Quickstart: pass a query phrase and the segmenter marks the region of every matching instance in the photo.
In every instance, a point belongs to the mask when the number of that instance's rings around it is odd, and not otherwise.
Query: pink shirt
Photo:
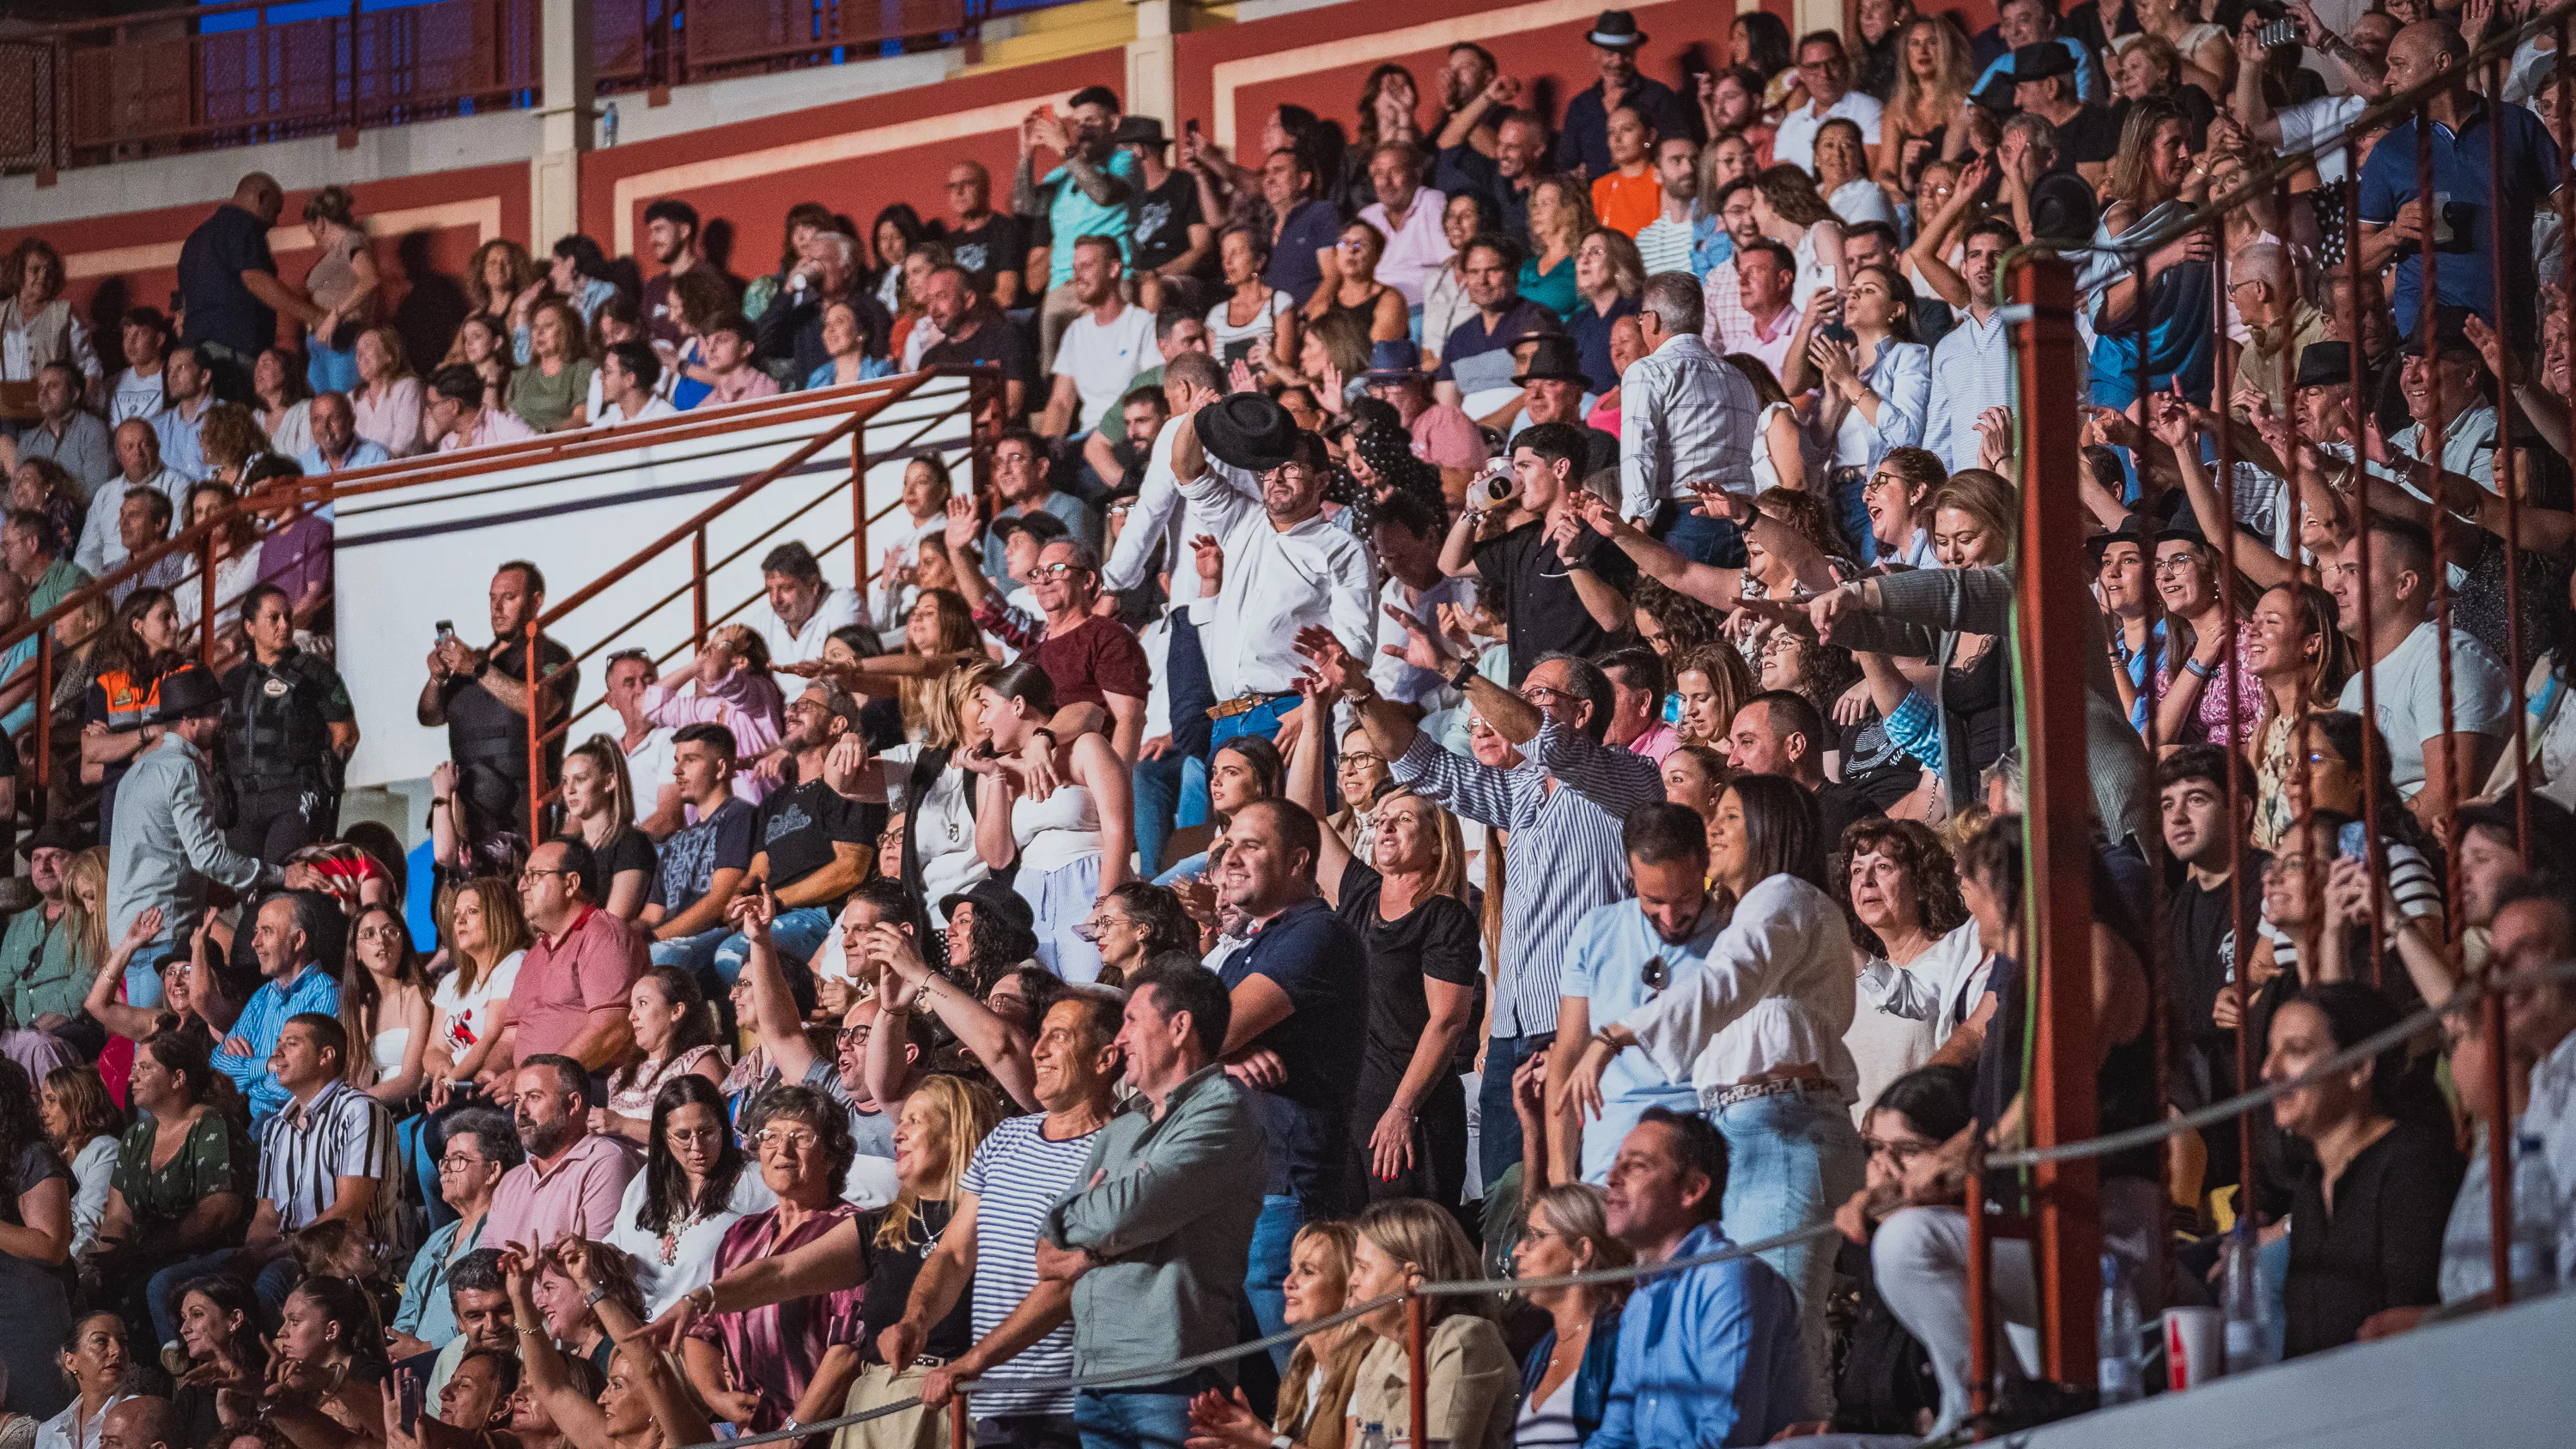
[[[1681,742],[1677,734],[1669,724],[1659,721],[1646,732],[1625,747],[1632,752],[1654,761],[1659,764],[1679,747]]]
[[[592,1011],[609,1007],[624,1009],[630,987],[648,968],[647,950],[641,933],[608,912],[593,907],[557,938],[540,937],[527,949],[509,997],[518,1062],[540,1054],[561,1053],[588,1027]]]
[[[513,414],[495,408],[483,408],[475,428],[452,430],[441,439],[439,450],[450,451],[481,447],[533,438],[538,435],[535,429]]]
[[[1481,430],[1458,406],[1436,403],[1417,416],[1409,428],[1414,455],[1421,460],[1437,467],[1468,469],[1482,468],[1489,458]]]
[[[761,368],[746,364],[710,383],[710,391],[702,404],[723,404],[776,395],[780,390],[777,380]]]
[[[484,1229],[484,1240],[494,1244],[523,1243],[533,1248],[549,1243],[568,1231],[591,1241],[606,1241],[614,1227],[625,1190],[635,1171],[634,1162],[614,1138],[586,1134],[546,1170],[532,1159],[506,1172],[497,1187]]]

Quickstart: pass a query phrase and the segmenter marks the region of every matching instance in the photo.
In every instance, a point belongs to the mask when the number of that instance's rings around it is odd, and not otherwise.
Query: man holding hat
[[[1321,439],[1298,428],[1276,402],[1261,393],[1233,393],[1174,422],[1173,472],[1185,499],[1216,526],[1192,544],[1222,551],[1223,574],[1214,598],[1204,596],[1190,605],[1216,697],[1211,747],[1243,733],[1274,736],[1298,706],[1303,660],[1290,646],[1300,630],[1313,624],[1363,645],[1374,636],[1374,577],[1362,541],[1322,517],[1322,501],[1330,465]]]
[[[1429,376],[1420,369],[1420,349],[1408,339],[1373,342],[1371,367],[1365,376],[1367,394],[1392,405],[1409,433],[1413,455],[1442,470],[1444,490],[1462,490],[1473,473],[1484,466],[1490,456],[1483,432],[1461,407],[1434,399]]]
[[[159,737],[139,755],[119,786],[109,850],[107,939],[118,942],[147,909],[159,909],[163,926],[127,968],[128,1002],[148,1009],[161,1001],[160,978],[149,963],[192,935],[205,908],[208,884],[220,884],[237,895],[282,883],[282,870],[234,850],[212,819],[206,798],[211,752],[223,730],[225,695],[210,670],[191,662],[162,677],[152,724],[159,727]]]
[[[1693,135],[1691,112],[1671,88],[1638,73],[1638,58],[1648,38],[1627,10],[1605,10],[1585,37],[1594,50],[1598,80],[1569,100],[1557,145],[1557,169],[1592,180],[1608,175],[1615,169],[1608,138],[1610,112],[1623,107],[1631,108],[1659,136]]]

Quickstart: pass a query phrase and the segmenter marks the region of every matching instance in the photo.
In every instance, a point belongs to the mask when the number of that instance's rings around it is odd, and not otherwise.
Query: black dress
[[[2465,1167],[2450,1139],[2414,1122],[2400,1121],[2348,1163],[2336,1183],[2334,1209],[2326,1209],[2323,1166],[2310,1159],[2298,1186],[2291,1215],[2290,1258],[2285,1285],[2285,1358],[2351,1343],[2367,1317],[2390,1307],[2437,1304],[2442,1237]]]
[[[1479,978],[1480,942],[1477,917],[1464,903],[1448,896],[1431,896],[1394,921],[1380,918],[1382,878],[1373,868],[1353,858],[1342,875],[1337,913],[1366,943],[1368,992],[1365,1051],[1350,1118],[1350,1134],[1370,1201],[1414,1196],[1445,1204],[1456,1204],[1463,1190],[1467,1141],[1465,1094],[1456,1072],[1440,1070],[1417,1106],[1412,1136],[1413,1164],[1387,1180],[1376,1177],[1369,1143],[1383,1114],[1391,1104],[1430,1018],[1425,979],[1471,988]]]
[[[58,1414],[71,1399],[56,1356],[72,1325],[68,1286],[63,1272],[8,1253],[0,1253],[0,1300],[11,1305],[0,1331],[0,1362],[9,1376],[4,1408],[42,1420]],[[0,1181],[0,1221],[24,1227],[18,1199],[50,1178],[71,1182],[71,1174],[58,1154],[43,1141],[25,1143],[5,1166],[7,1181]]]

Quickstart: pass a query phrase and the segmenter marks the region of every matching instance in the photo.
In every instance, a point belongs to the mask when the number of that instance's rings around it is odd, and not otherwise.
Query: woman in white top
[[[681,1075],[696,1075],[721,1084],[728,1064],[715,1041],[715,1021],[703,993],[693,977],[675,967],[661,966],[648,969],[629,990],[629,1017],[634,1054],[608,1077],[607,1105],[591,1110],[591,1131],[621,1136],[636,1144],[648,1144],[657,1096],[663,1086]]]
[[[1345,1444],[1350,1391],[1359,1363],[1376,1339],[1355,1322],[1310,1332],[1297,1340],[1278,1394],[1275,1420],[1266,1424],[1245,1405],[1218,1391],[1203,1392],[1192,1405],[1191,1443],[1213,1443],[1231,1449],[1272,1449],[1283,1440],[1299,1449],[1325,1442]],[[1283,1323],[1292,1326],[1335,1315],[1346,1306],[1348,1281],[1356,1251],[1357,1232],[1348,1220],[1320,1220],[1303,1225],[1292,1240],[1290,1265],[1282,1285]]]
[[[1869,222],[1897,223],[1894,211],[1884,190],[1870,173],[1868,151],[1857,123],[1844,117],[1824,122],[1813,139],[1817,190],[1832,211],[1846,227]]]
[[[128,1354],[126,1328],[120,1316],[110,1312],[93,1312],[76,1323],[71,1347],[54,1355],[63,1374],[73,1385],[72,1402],[40,1426],[35,1437],[36,1449],[98,1449],[105,1412],[132,1395],[123,1391],[133,1367]]]
[[[43,1130],[62,1159],[70,1165],[74,1181],[70,1251],[76,1256],[85,1250],[105,1214],[125,1123],[95,1069],[88,1064],[60,1066],[46,1073],[39,1086],[39,1118]]]
[[[350,967],[343,973],[339,1014],[351,1044],[344,1079],[397,1112],[421,1093],[427,1078],[425,1064],[432,1034],[433,1005],[410,933],[399,912],[387,905],[371,905],[361,909],[350,927]]]
[[[1853,1024],[1843,1037],[1859,1072],[1854,1125],[1861,1125],[1869,1104],[1889,1082],[1921,1065],[1958,1022],[1950,1006],[1963,993],[1972,1002],[1981,992],[1986,955],[1960,894],[1954,860],[1934,830],[1918,821],[1873,820],[1851,826],[1834,861],[1843,892],[1862,931],[1854,952],[1858,999]]]
[[[976,811],[976,847],[994,871],[1018,864],[1014,888],[1033,907],[1040,963],[1070,982],[1089,983],[1099,975],[1099,953],[1077,930],[1103,894],[1127,879],[1133,842],[1131,781],[1126,769],[1103,735],[1087,732],[1067,741],[1056,741],[1050,723],[1056,712],[1053,683],[1037,663],[1024,661],[996,671],[976,691],[996,758],[968,763],[981,773]],[[1040,737],[1053,747],[1023,760],[1021,750]]]
[[[1466,244],[1488,227],[1484,206],[1474,194],[1462,192],[1446,198],[1441,215],[1441,228],[1453,254],[1428,284],[1420,320],[1419,342],[1425,367],[1433,365],[1452,331],[1479,311],[1466,292],[1463,271]]]
[[[1516,1449],[1578,1449],[1601,1422],[1626,1286],[1601,1284],[1532,1289],[1523,1296],[1552,1319],[1551,1331],[1529,1350],[1522,1371],[1523,1388],[1514,1441]],[[1608,1231],[1600,1189],[1584,1182],[1537,1186],[1528,1195],[1526,1223],[1513,1261],[1516,1277],[1545,1278],[1630,1266],[1635,1253]],[[1545,1152],[1529,1153],[1524,1165],[1545,1174]]]
[[[215,588],[214,618],[218,635],[239,637],[240,629],[238,606],[242,598],[258,582],[263,544],[248,514],[239,514],[214,530],[212,539]],[[237,501],[233,488],[211,479],[194,485],[189,492],[185,528],[208,522]],[[204,592],[193,569],[190,578],[171,592],[180,625],[193,641],[204,604]]]
[[[407,363],[399,333],[389,326],[379,325],[360,334],[353,351],[360,384],[350,393],[357,435],[382,445],[391,457],[399,459],[427,451],[423,436],[423,387]]]
[[[924,721],[923,738],[876,753],[849,783],[846,791],[862,801],[891,803],[901,816],[895,827],[904,843],[903,881],[934,907],[938,924],[947,926],[944,898],[963,892],[992,873],[977,848],[974,780],[960,756],[985,744],[988,737],[976,691],[999,670],[994,665],[976,665],[951,673],[922,695]],[[843,788],[834,768],[862,755],[855,740],[848,742],[827,761],[827,778]]]
[[[1291,360],[1299,357],[1299,315],[1291,296],[1260,281],[1268,259],[1268,245],[1256,227],[1234,224],[1218,234],[1221,271],[1229,290],[1227,297],[1212,308],[1206,318],[1212,352],[1223,362],[1248,358],[1257,370],[1265,360]],[[1264,347],[1256,356],[1252,348]]]
[[[272,347],[260,352],[253,369],[254,412],[267,438],[270,450],[290,460],[314,448],[309,421],[311,395],[301,370],[290,364],[290,356],[282,349]]]
[[[1798,265],[1791,295],[1792,304],[1806,310],[1816,294],[1839,291],[1846,283],[1841,223],[1806,174],[1791,165],[1777,165],[1757,174],[1752,201],[1759,234],[1790,248]]]
[[[1747,353],[1729,353],[1724,358],[1750,381],[1763,405],[1756,427],[1763,444],[1750,459],[1757,497],[1777,487],[1805,491],[1812,466],[1819,462],[1809,444],[1810,436],[1796,408],[1766,364],[1759,358]]]
[[[515,889],[495,877],[475,877],[458,884],[450,907],[447,952],[452,968],[438,983],[432,997],[439,1031],[426,1052],[432,1110],[442,1109],[452,1091],[465,1084],[488,1084],[511,1065],[511,1054],[501,1043],[507,1028],[507,1002],[531,936]]]
[[[1849,932],[1843,910],[1823,888],[1826,854],[1816,800],[1785,776],[1747,775],[1730,783],[1708,825],[1712,887],[1732,904],[1732,917],[1699,973],[1596,1035],[1567,1082],[1571,1099],[1598,1115],[1601,1073],[1620,1051],[1640,1047],[1669,1080],[1691,1082],[1731,1153],[1721,1217],[1731,1240],[1753,1242],[1826,1222],[1862,1185],[1866,1158],[1849,1113],[1858,1078],[1843,1038],[1855,1016],[1856,992]],[[1812,1240],[1764,1254],[1799,1293],[1801,1335],[1815,1392],[1823,1395],[1829,1361],[1823,1309],[1831,1280],[1834,1246]]]
[[[751,1171],[727,1120],[724,1098],[718,1085],[692,1070],[667,1079],[652,1097],[644,1168],[629,1181],[607,1242],[630,1255],[649,1320],[713,1279],[717,1251],[728,1230],[741,1217],[773,1207],[776,1201],[757,1171]]]

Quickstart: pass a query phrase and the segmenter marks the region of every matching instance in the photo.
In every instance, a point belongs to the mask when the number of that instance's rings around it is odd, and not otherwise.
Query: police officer
[[[360,737],[350,696],[332,665],[296,647],[291,602],[279,586],[261,583],[247,594],[239,607],[251,647],[249,658],[224,677],[225,726],[220,749],[237,804],[227,838],[232,849],[276,865],[301,846],[332,837],[337,827],[341,767]]]

